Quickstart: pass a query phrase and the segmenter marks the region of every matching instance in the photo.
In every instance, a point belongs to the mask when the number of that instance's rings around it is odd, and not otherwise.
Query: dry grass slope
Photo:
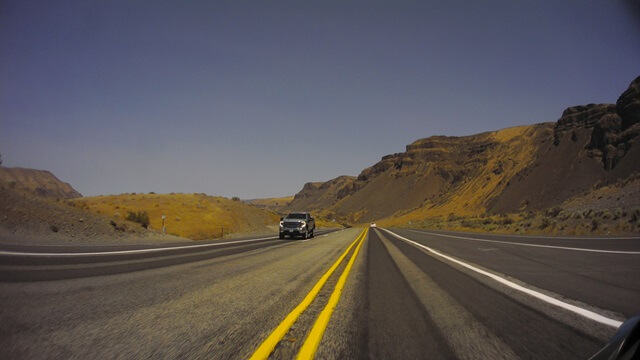
[[[278,215],[272,212],[262,210],[239,201],[235,201],[222,197],[208,196],[204,194],[151,194],[128,194],[88,197],[73,200],[78,207],[117,219],[124,219],[129,212],[147,211],[149,215],[150,227],[158,231],[162,231],[162,214],[166,215],[165,224],[167,233],[196,240],[220,238],[224,228],[224,236],[236,234],[273,232],[277,231]]]

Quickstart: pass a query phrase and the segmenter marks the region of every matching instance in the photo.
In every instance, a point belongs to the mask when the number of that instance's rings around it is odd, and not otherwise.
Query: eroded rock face
[[[618,99],[616,105],[616,111],[622,120],[622,128],[627,129],[639,123],[640,123],[640,75],[631,83],[629,87]]]
[[[590,140],[586,147],[589,156],[602,162],[605,170],[611,171],[627,153],[636,137],[640,134],[640,76],[633,81],[629,87],[619,98],[616,104],[591,104],[567,108],[563,113],[561,118],[556,123],[553,143],[557,146],[564,133],[568,131],[574,131],[578,128],[592,129]]]
[[[597,121],[605,115],[612,113],[615,113],[616,106],[612,104],[590,104],[584,105],[570,107],[564,110],[561,118],[557,121],[556,128],[557,131],[565,131],[577,127],[582,127],[586,126],[589,127],[594,126]]]

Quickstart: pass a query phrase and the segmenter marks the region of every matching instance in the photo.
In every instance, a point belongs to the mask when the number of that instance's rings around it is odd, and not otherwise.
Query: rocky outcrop
[[[630,128],[640,122],[640,75],[631,83],[629,87],[618,99],[616,105],[616,111],[622,121],[622,127],[626,129]]]
[[[640,76],[633,81],[629,87],[619,98],[616,104],[592,104],[571,107],[566,109],[556,124],[554,136],[554,145],[558,146],[565,133],[571,131],[571,137],[575,141],[577,129],[592,129],[589,143],[585,146],[588,156],[601,162],[606,171],[611,171],[629,151],[635,139],[640,133]]]

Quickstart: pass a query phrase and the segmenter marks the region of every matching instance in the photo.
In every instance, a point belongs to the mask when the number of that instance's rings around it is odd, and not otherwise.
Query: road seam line
[[[547,245],[524,243],[517,243],[505,241],[494,240],[474,238],[468,237],[449,235],[444,234],[434,233],[423,231],[419,231],[407,229],[409,231],[424,234],[453,238],[475,241],[497,243],[512,245],[523,246],[536,247],[558,249],[570,250],[575,251],[594,252],[601,253],[620,254],[633,255],[640,255],[640,252],[634,251],[603,250],[582,248],[567,247],[559,246]]]
[[[478,268],[426,246],[401,236],[387,229],[381,229],[402,240],[424,249],[434,254],[473,271],[486,276],[496,281],[513,289],[527,294],[552,305],[554,305],[582,316],[600,323],[617,328],[622,324],[622,322],[604,316],[583,308],[561,301],[550,296],[530,289],[489,272]]]
[[[329,300],[324,308],[316,320],[313,326],[301,348],[296,358],[297,360],[309,359],[313,359],[331,317],[340,299],[345,283],[361,247],[368,232],[366,228],[364,234],[359,242],[339,279]]]
[[[484,324],[439,285],[422,269],[407,256],[393,241],[386,237],[383,233],[379,232],[378,237],[395,264],[407,281],[410,288],[415,294],[448,343],[450,348],[460,360],[469,357],[467,349],[472,348],[474,357],[481,359],[514,359],[518,358],[513,349]]]
[[[267,359],[301,314],[305,311],[315,298],[329,278],[356,244],[363,236],[366,230],[363,230],[344,252],[319,280],[305,297],[285,318],[270,334],[255,351],[250,358],[252,360],[263,359]]]

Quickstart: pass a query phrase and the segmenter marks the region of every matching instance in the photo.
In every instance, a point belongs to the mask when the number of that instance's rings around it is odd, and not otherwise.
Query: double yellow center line
[[[287,316],[269,336],[257,349],[250,358],[252,360],[263,359],[267,359],[295,322],[299,317],[309,306],[316,297],[329,278],[340,265],[354,247],[354,252],[340,277],[328,302],[316,320],[301,349],[298,354],[297,359],[311,359],[313,358],[333,312],[338,302],[347,278],[355,260],[367,234],[368,229],[364,229],[360,234],[349,246],[331,267],[320,279],[302,301]]]

